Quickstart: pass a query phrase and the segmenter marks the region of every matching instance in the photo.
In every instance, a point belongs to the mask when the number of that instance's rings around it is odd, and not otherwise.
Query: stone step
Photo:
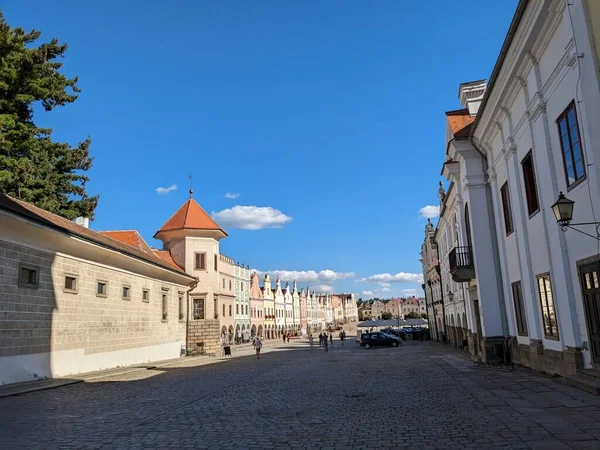
[[[594,369],[582,369],[578,370],[578,375],[580,375],[586,378],[588,378],[592,381],[600,382],[600,370]]]
[[[600,395],[600,380],[586,375],[576,374],[571,374],[563,376],[567,384],[597,395]]]

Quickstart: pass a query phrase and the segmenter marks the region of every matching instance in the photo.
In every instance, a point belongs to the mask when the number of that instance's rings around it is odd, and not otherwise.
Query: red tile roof
[[[181,273],[187,275],[190,279],[194,278],[185,273],[181,268],[175,268],[151,251],[147,252],[137,247],[76,224],[66,219],[49,212],[30,204],[16,199],[5,194],[0,194],[0,209],[8,211],[14,214],[36,222],[63,233],[75,236],[134,258],[159,266],[163,268]]]
[[[207,230],[213,230],[222,232],[226,236],[228,235],[221,228],[202,208],[194,199],[189,199],[158,231],[155,235],[163,231],[168,231],[184,229]]]
[[[154,254],[156,255],[162,260],[177,270],[182,271],[182,268],[179,266],[177,264],[172,257],[169,251],[163,250],[153,250]]]
[[[103,235],[116,240],[123,243],[139,249],[146,253],[151,254],[152,250],[147,244],[141,236],[136,230],[114,230],[112,231],[103,231],[98,233]]]
[[[447,120],[450,127],[452,133],[455,138],[464,138],[468,137],[470,132],[471,126],[475,120],[475,117],[471,116],[468,109],[463,109],[459,110],[450,111],[446,112]]]

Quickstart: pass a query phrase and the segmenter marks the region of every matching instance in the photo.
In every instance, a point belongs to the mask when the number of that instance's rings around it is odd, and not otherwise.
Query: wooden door
[[[583,298],[589,343],[592,356],[592,362],[596,364],[600,364],[600,264],[596,263],[590,265],[582,266],[580,270]]]

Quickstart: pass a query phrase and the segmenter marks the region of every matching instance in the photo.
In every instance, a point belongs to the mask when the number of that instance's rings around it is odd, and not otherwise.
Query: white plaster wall
[[[12,356],[2,358],[3,363],[0,367],[0,378],[3,384],[7,384],[36,379],[65,377],[102,370],[110,369],[151,362],[177,358],[181,356],[181,348],[185,346],[185,340],[182,341],[101,353],[87,354],[84,349],[65,350],[48,353]]]

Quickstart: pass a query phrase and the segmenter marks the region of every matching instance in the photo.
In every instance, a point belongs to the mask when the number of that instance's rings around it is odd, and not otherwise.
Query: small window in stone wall
[[[205,316],[205,299],[201,298],[203,299],[194,299],[193,302],[193,319],[196,320],[204,320]]]
[[[66,276],[65,274],[64,292],[73,293],[77,293],[78,287],[78,280],[77,275],[69,274],[67,274]]]
[[[38,279],[39,269],[36,267],[22,264],[19,269],[19,275],[18,284],[20,287],[33,288],[38,288]]]
[[[166,293],[163,293],[162,296],[162,319],[163,321],[167,321],[168,319],[168,298]]]
[[[178,295],[179,315],[179,320],[184,320],[185,316],[185,311],[184,294],[180,292]]]
[[[130,300],[131,298],[131,287],[127,285],[124,285],[122,289],[122,298],[125,300]]]
[[[98,281],[97,284],[97,290],[96,295],[99,297],[107,297],[107,282],[105,281]]]
[[[142,294],[142,301],[148,303],[150,300],[150,293],[149,289],[143,289]]]

